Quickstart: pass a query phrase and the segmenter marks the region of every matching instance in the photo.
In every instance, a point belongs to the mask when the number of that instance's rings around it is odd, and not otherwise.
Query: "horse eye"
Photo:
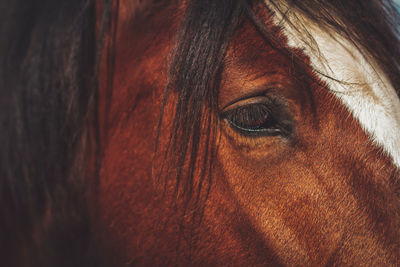
[[[287,112],[284,111],[281,106],[271,105],[271,103],[254,103],[242,105],[235,105],[235,107],[223,112],[220,116],[227,121],[233,129],[241,134],[248,136],[280,136],[288,137],[292,132],[292,120],[287,116]]]

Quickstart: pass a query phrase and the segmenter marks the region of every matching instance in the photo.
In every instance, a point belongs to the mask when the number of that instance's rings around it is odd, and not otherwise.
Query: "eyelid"
[[[255,88],[254,88],[250,91],[244,94],[241,94],[241,96],[232,100],[228,102],[222,106],[221,111],[225,111],[226,110],[232,106],[237,103],[242,103],[242,101],[244,101],[259,98],[269,99],[268,95],[275,94],[273,93],[276,89],[276,87],[270,84],[267,86],[263,86],[265,85]]]
[[[265,103],[270,101],[270,98],[264,95],[258,95],[260,96],[249,97],[251,98],[247,97],[242,99],[236,100],[233,102],[225,106],[221,111],[222,114],[226,112],[227,111],[235,109],[235,108],[253,104],[261,103]]]

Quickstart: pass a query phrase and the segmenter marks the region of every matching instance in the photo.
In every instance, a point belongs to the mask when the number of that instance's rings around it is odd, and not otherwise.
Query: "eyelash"
[[[227,121],[233,129],[243,135],[251,137],[266,136],[278,136],[289,137],[293,131],[292,121],[285,108],[277,103],[267,101],[270,103],[262,102],[242,105],[228,110],[222,113],[221,117]]]

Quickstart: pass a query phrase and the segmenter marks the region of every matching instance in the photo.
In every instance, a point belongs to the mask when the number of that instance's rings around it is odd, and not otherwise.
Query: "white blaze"
[[[310,57],[312,67],[318,72],[317,74],[350,111],[369,135],[374,143],[381,147],[392,158],[395,165],[400,167],[400,101],[393,87],[383,72],[377,67],[368,62],[356,47],[336,33],[325,31],[298,14],[290,13],[285,14],[292,21],[282,20],[281,13],[276,11],[275,22],[282,27],[291,47],[302,49],[306,55]],[[341,82],[325,77],[325,75],[333,78]],[[266,1],[270,8],[275,9]]]

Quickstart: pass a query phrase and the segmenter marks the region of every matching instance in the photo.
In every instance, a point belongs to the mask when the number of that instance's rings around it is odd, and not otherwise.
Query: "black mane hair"
[[[86,187],[85,182],[89,173],[95,169],[94,164],[97,143],[96,124],[96,110],[98,47],[95,34],[96,14],[93,0],[44,1],[22,0],[6,0],[0,2],[0,106],[1,110],[0,115],[0,248],[1,262],[2,266],[91,266],[95,264],[92,246],[89,212],[86,199]],[[109,1],[104,1],[104,7],[109,6]]]
[[[86,196],[87,187],[85,183],[89,175],[95,176],[98,167],[95,163],[98,151],[97,98],[98,63],[102,47],[103,38],[97,43],[95,33],[96,14],[93,0],[40,1],[26,0],[5,0],[0,3],[0,210],[0,252],[3,266],[93,266],[97,264]],[[174,90],[178,95],[168,155],[179,155],[171,160],[177,168],[176,191],[185,194],[187,199],[197,198],[203,189],[209,190],[211,182],[211,160],[213,156],[213,133],[218,121],[217,110],[218,90],[225,52],[232,34],[242,18],[246,17],[251,19],[260,32],[267,33],[258,20],[251,8],[256,1],[236,0],[188,0],[186,14],[181,26],[173,56],[169,81],[164,99]],[[399,19],[391,0],[366,0],[360,1],[338,0],[270,0],[279,9],[278,2],[283,2],[312,20],[352,41],[370,60],[374,60],[387,74],[396,90],[400,91],[400,78]],[[112,0],[103,0],[105,12],[102,31],[107,31]],[[199,166],[203,169],[200,181],[194,181],[196,162],[200,157],[207,161]],[[209,148],[202,155],[198,154],[199,148],[203,141]],[[209,186],[201,186],[206,178]]]
[[[217,110],[217,97],[223,63],[229,40],[237,26],[241,21],[245,8],[242,1],[230,0],[204,0],[202,1],[189,1],[186,11],[177,39],[177,43],[172,53],[173,57],[170,67],[169,80],[165,91],[163,109],[172,90],[178,94],[172,129],[170,133],[167,153],[163,156],[169,167],[173,166],[176,171],[174,176],[175,182],[175,196],[180,196],[189,202],[193,195],[197,204],[204,184],[207,192],[212,181],[203,181],[207,178],[211,178],[212,159],[214,152],[213,137],[215,133],[216,121],[211,110]],[[200,168],[200,179],[196,181],[194,179],[196,168]],[[199,148],[201,142],[206,146],[200,155]],[[160,117],[159,132],[160,134],[164,109]],[[162,169],[162,174],[170,172]],[[197,184],[197,190],[195,191],[194,184]],[[187,161],[187,169],[183,168]],[[203,136],[206,140],[201,141]]]

